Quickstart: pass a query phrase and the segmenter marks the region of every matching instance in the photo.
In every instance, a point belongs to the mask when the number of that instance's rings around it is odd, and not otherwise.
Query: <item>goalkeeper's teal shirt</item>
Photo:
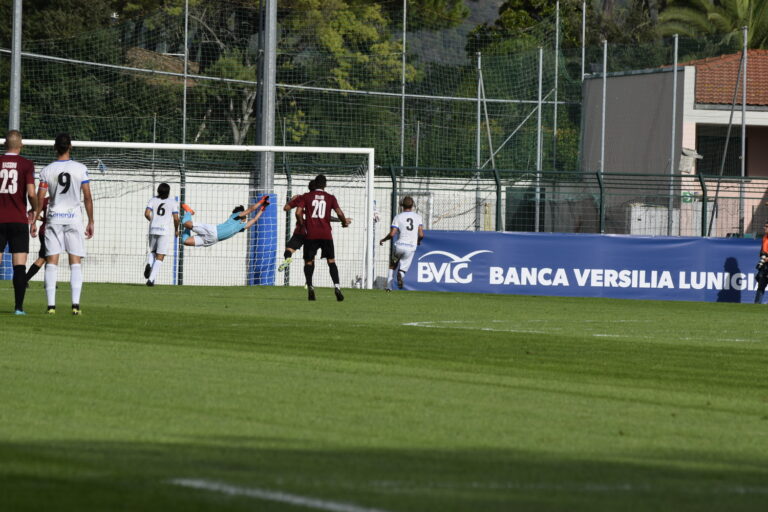
[[[245,219],[239,217],[240,213],[233,213],[228,220],[221,224],[217,225],[217,237],[219,241],[225,240],[242,231],[245,223]]]

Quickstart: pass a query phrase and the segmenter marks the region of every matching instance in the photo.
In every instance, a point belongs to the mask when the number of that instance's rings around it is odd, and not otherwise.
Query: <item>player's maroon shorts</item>
[[[304,260],[307,261],[314,260],[317,253],[318,249],[322,249],[322,258],[329,259],[335,259],[335,253],[334,244],[332,239],[310,239],[305,241],[304,246]]]
[[[302,234],[293,234],[286,244],[286,247],[296,250],[300,249],[305,242],[306,235]]]
[[[11,253],[29,253],[29,225],[26,223],[0,223],[0,253],[4,250],[7,244]]]

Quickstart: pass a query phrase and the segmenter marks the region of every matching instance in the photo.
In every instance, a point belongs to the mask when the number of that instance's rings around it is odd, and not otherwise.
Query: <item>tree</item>
[[[669,6],[661,12],[659,30],[664,35],[678,34],[694,38],[704,36],[713,36],[720,37],[723,43],[740,46],[742,38],[742,26],[748,26],[748,48],[768,48],[768,2],[764,0],[672,0]]]

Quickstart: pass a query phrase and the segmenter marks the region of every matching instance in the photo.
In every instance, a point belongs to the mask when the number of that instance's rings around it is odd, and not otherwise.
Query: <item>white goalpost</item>
[[[276,272],[276,267],[282,262],[285,243],[294,227],[293,212],[288,217],[281,209],[290,196],[307,192],[306,183],[317,174],[325,174],[328,180],[327,191],[336,196],[347,217],[354,218],[350,227],[342,230],[334,223],[334,240],[342,287],[356,286],[369,289],[374,286],[374,148],[364,148],[144,143],[74,140],[72,158],[88,167],[94,199],[95,237],[85,243],[89,254],[84,269],[85,281],[144,283],[142,272],[146,255],[147,223],[143,216],[147,201],[155,194],[158,183],[166,182],[171,186],[171,197],[190,204],[196,211],[196,221],[212,224],[223,223],[235,205],[255,202],[262,194],[269,194],[273,203],[252,230],[207,248],[185,248],[177,243],[169,265],[165,265],[157,284],[233,285],[254,284],[303,285],[302,263],[294,262],[293,272],[286,275]],[[268,191],[261,188],[254,176],[255,154],[265,152],[285,155],[282,162],[275,159],[274,186]],[[33,160],[38,171],[55,159],[52,140],[25,139],[22,155]],[[331,286],[321,263],[315,274],[316,286]],[[33,238],[30,248],[31,255],[37,252],[38,242]],[[64,265],[60,279],[67,279]],[[301,260],[299,250],[294,260]]]

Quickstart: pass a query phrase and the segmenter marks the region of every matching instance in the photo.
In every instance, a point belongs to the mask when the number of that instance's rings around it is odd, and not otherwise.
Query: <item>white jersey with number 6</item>
[[[396,245],[413,246],[414,250],[418,242],[418,229],[423,223],[421,215],[415,212],[409,211],[404,211],[399,214],[393,219],[391,227],[397,228],[399,233]]]
[[[149,227],[149,234],[156,235],[174,234],[174,224],[173,215],[179,213],[179,205],[175,200],[170,198],[162,199],[156,196],[150,199],[146,208],[152,211],[152,218]]]
[[[85,165],[72,160],[57,160],[42,169],[40,173],[40,186],[47,189],[50,197],[47,215],[47,224],[51,225],[56,224],[75,224],[82,225],[81,203],[82,199],[81,190],[81,185],[90,181]]]

